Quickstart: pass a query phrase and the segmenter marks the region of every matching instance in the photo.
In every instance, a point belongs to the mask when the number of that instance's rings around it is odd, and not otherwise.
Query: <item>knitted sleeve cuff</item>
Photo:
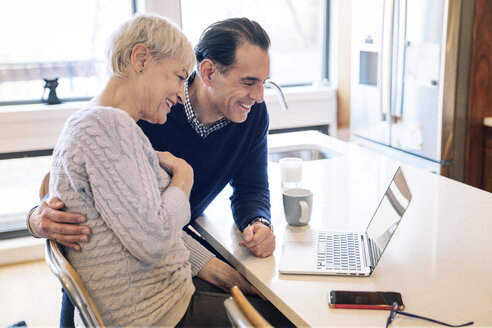
[[[196,240],[183,231],[182,236],[186,247],[189,251],[190,255],[189,261],[191,265],[192,276],[196,276],[198,273],[215,255],[208,250],[203,246]]]

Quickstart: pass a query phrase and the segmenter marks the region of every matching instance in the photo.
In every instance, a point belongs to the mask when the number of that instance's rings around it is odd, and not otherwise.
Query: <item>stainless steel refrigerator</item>
[[[466,126],[466,116],[474,7],[474,0],[352,0],[352,7],[351,130],[354,141],[401,160],[458,180],[463,181]]]

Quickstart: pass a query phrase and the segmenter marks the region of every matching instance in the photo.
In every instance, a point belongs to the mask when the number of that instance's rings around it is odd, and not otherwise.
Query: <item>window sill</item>
[[[69,116],[84,106],[88,102],[72,102],[56,105],[35,104],[25,105],[0,106],[0,122],[2,122],[2,129],[0,129],[0,153],[31,151],[53,149],[57,141],[65,122]],[[266,89],[265,94],[265,100],[269,109],[271,129],[293,128],[314,125],[331,125],[330,131],[336,131],[336,89],[328,86],[305,86],[301,87],[282,88],[289,107],[287,111],[281,111],[278,97],[273,89]]]
[[[86,102],[72,102],[55,105],[36,104],[22,105],[0,106],[0,121],[2,124],[2,129],[0,129],[0,153],[4,153],[30,151],[38,150],[53,149],[57,141],[65,122],[70,115],[78,110],[86,104]]]
[[[28,236],[29,237],[22,237],[3,240],[0,240],[0,266],[23,262],[32,261],[37,260],[44,259],[44,251],[45,239],[39,239]]]

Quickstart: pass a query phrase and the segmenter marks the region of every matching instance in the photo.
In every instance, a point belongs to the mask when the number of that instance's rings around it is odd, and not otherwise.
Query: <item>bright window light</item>
[[[181,5],[183,30],[193,44],[197,42],[202,31],[209,25],[217,21],[232,17],[247,17],[260,23],[270,36],[272,45],[270,50],[271,62],[271,79],[282,85],[310,84],[323,78],[324,39],[326,31],[324,26],[325,14],[325,1],[315,0],[233,0],[182,0]]]
[[[44,92],[44,79],[59,78],[58,83],[57,94],[60,99],[73,99],[90,98],[99,92],[106,81],[106,47],[108,38],[118,25],[132,15],[132,1],[110,0],[16,0],[14,1],[3,1],[0,13],[0,45],[0,102],[31,102],[40,101]]]

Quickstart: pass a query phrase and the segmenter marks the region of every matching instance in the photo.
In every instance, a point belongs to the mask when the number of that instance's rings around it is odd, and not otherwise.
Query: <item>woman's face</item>
[[[184,101],[184,83],[188,77],[188,72],[187,68],[181,61],[171,58],[166,58],[156,62],[152,61],[146,65],[142,73],[143,83],[142,97],[141,104],[137,104],[141,109],[140,118],[155,123],[162,124],[166,122],[167,116],[171,109],[176,103]]]

